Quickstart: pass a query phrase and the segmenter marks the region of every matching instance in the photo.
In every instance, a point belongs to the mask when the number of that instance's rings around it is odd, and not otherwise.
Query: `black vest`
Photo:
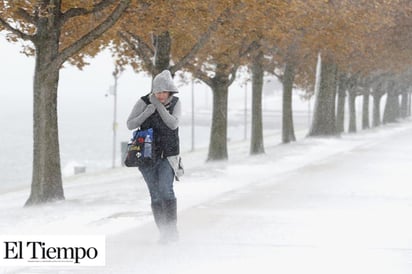
[[[144,130],[149,128],[153,128],[154,138],[155,151],[155,155],[156,159],[165,158],[171,156],[179,155],[180,151],[179,146],[179,139],[178,128],[174,130],[171,129],[164,123],[159,114],[156,110],[150,117],[145,120],[141,126],[141,129]],[[178,97],[173,97],[170,103],[165,106],[169,113],[172,114],[175,106],[178,101]],[[147,105],[150,104],[149,95],[141,97],[141,98]]]

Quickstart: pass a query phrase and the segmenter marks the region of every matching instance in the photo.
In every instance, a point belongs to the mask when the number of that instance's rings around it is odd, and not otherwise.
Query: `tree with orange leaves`
[[[210,1],[206,2],[192,1],[178,1],[174,2],[166,1],[143,1],[140,3],[133,3],[127,17],[120,24],[122,29],[116,31],[120,38],[114,41],[114,50],[117,62],[120,66],[131,65],[136,72],[143,71],[153,76],[166,69],[170,70],[173,75],[183,67],[186,63],[191,61],[195,58],[196,54],[206,43],[213,32],[217,30],[222,20],[228,16],[230,10],[234,8],[232,1]],[[144,25],[144,28],[139,28],[135,26]]]
[[[344,1],[323,1],[324,8],[320,16],[315,22],[313,30],[314,45],[321,54],[322,58],[321,67],[320,88],[317,93],[313,121],[309,136],[330,135],[337,135],[335,116],[335,100],[338,70],[355,74],[366,69],[371,69],[370,62],[366,57],[365,49],[370,46],[371,41],[365,38],[370,37],[370,34],[378,32],[393,24],[393,15],[391,11],[398,9],[397,1],[355,1],[346,0]],[[310,4],[317,1],[311,1],[307,3]]]
[[[57,113],[57,94],[59,79],[59,72],[63,64],[67,61],[80,67],[84,65],[83,59],[85,47],[89,47],[87,53],[95,54],[99,51],[100,43],[92,44],[116,23],[130,4],[130,0],[80,1],[51,0],[33,1],[0,1],[0,25],[7,33],[8,40],[12,42],[23,40],[29,42],[24,49],[26,54],[35,55],[35,64],[33,88],[34,99],[33,116],[33,167],[31,193],[25,205],[30,205],[65,199],[62,184],[59,145]]]
[[[206,45],[200,50],[196,56],[196,60],[185,65],[184,68],[211,88],[213,95],[212,123],[210,137],[208,157],[208,161],[219,160],[226,160],[228,157],[227,142],[227,121],[228,99],[228,91],[230,86],[236,78],[236,73],[239,66],[247,64],[247,56],[255,50],[260,47],[255,38],[255,34],[253,31],[253,24],[259,23],[252,8],[255,1],[240,1],[235,10],[231,10],[229,15],[220,22],[220,26],[218,30],[212,34]]]

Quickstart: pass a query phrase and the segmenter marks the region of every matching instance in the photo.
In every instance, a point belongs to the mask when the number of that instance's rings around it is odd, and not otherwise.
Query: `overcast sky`
[[[105,52],[94,59],[90,61],[91,65],[87,66],[81,71],[74,67],[69,65],[62,69],[60,74],[59,91],[59,103],[63,108],[68,104],[85,102],[92,103],[96,106],[103,104],[108,103],[109,99],[104,96],[113,82],[112,72],[114,67],[113,62],[109,53]],[[34,69],[34,57],[27,57],[21,53],[21,46],[16,43],[9,43],[5,41],[4,34],[0,34],[0,57],[2,61],[0,66],[1,86],[1,108],[14,108],[16,103],[31,107],[32,101],[32,81]],[[120,105],[130,106],[130,100],[137,97],[137,94],[143,94],[150,89],[150,78],[136,75],[129,69],[120,76],[118,88]]]

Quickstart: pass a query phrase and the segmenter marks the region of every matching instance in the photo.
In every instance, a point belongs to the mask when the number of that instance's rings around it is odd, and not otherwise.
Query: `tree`
[[[208,156],[207,161],[222,160],[228,159],[227,143],[227,124],[228,94],[229,88],[236,78],[236,73],[239,66],[246,64],[247,56],[259,47],[255,37],[249,30],[252,26],[255,19],[249,9],[253,7],[252,2],[242,2],[236,9],[231,11],[229,16],[220,22],[220,26],[218,30],[212,34],[208,42],[198,53],[195,61],[186,64],[184,68],[210,87],[213,94],[213,100],[212,121]]]
[[[370,88],[367,86],[363,94],[363,98],[362,113],[362,129],[366,129],[370,128],[369,111],[369,105],[370,99],[369,101],[370,95]]]
[[[213,1],[205,2],[181,1],[175,2],[169,1],[148,1],[129,12],[127,19],[122,21],[122,28],[117,33],[121,39],[115,41],[115,45],[114,50],[118,64],[122,66],[127,65],[131,65],[136,72],[143,71],[153,76],[166,69],[170,70],[173,76],[178,71],[182,69],[187,62],[193,61],[198,51],[203,47],[210,37],[213,32],[216,31],[220,24],[228,15],[231,10],[235,8],[231,1]],[[144,25],[144,28],[136,28],[136,25]]]
[[[401,102],[400,117],[404,119],[405,118],[408,116],[408,92],[404,90],[403,90],[401,94]]]
[[[8,33],[8,41],[15,41],[21,39],[32,43],[24,48],[26,54],[35,55],[35,64],[33,90],[34,97],[33,118],[33,136],[34,140],[33,151],[33,168],[31,193],[25,205],[30,205],[65,199],[62,183],[59,147],[57,111],[57,94],[59,79],[59,72],[63,64],[67,61],[80,67],[84,66],[82,50],[89,46],[89,54],[95,54],[99,48],[99,44],[91,45],[94,41],[100,37],[117,22],[130,3],[130,0],[108,1],[80,1],[44,0],[42,1],[2,1],[0,5],[0,23]]]
[[[357,88],[358,88],[356,79],[353,79],[348,90],[349,108],[349,127],[348,132],[353,133],[357,132],[356,121],[356,98],[358,94],[358,92]]]
[[[264,55],[262,51],[259,51],[253,61],[252,66],[252,113],[251,136],[250,153],[251,155],[264,153],[263,132],[262,109],[262,97],[263,83],[264,75],[263,62]]]
[[[254,17],[254,21],[248,22],[246,31],[254,38],[253,42],[258,50],[248,55],[248,62],[252,72],[252,98],[250,154],[252,155],[264,153],[263,127],[262,112],[262,100],[264,73],[268,72],[272,74],[277,64],[273,57],[275,49],[279,47],[279,38],[285,34],[279,27],[282,23],[287,6],[286,1],[279,0],[277,1],[261,1],[258,3],[249,2],[250,7],[246,11],[251,14],[246,18]],[[270,60],[269,56],[272,56],[272,60]]]
[[[282,143],[287,143],[291,142],[296,141],[294,130],[293,120],[292,101],[292,95],[293,85],[295,77],[296,62],[294,54],[289,54],[286,60],[285,65],[284,71],[282,79],[283,90],[282,97]]]
[[[228,98],[228,91],[229,87],[234,81],[236,77],[236,72],[239,65],[235,63],[236,64],[231,65],[224,62],[216,62],[214,71],[216,76],[208,76],[207,73],[200,70],[194,73],[195,76],[201,80],[211,88],[213,95],[212,123],[210,137],[208,157],[207,161],[221,160],[225,160],[228,158],[227,143],[227,120]]]
[[[332,57],[325,55],[327,56],[322,56],[320,63],[320,71],[319,88],[316,95],[316,98],[312,125],[308,136],[330,136],[337,135],[336,125],[335,106],[337,75],[337,66]]]
[[[337,103],[336,124],[336,129],[338,134],[343,133],[344,131],[345,108],[346,95],[348,83],[347,75],[346,74],[341,72],[342,73],[339,73],[338,85],[337,96],[338,96]]]
[[[381,125],[381,116],[380,105],[382,96],[385,94],[385,87],[386,83],[385,79],[377,79],[377,80],[373,87],[372,97],[373,99],[373,118],[372,123],[373,127],[377,127]]]
[[[357,127],[356,106],[356,97],[362,95],[368,95],[365,79],[361,77],[359,73],[353,75],[348,79],[349,109],[349,128],[348,132],[353,133],[357,132]],[[363,110],[363,127],[368,121],[368,117],[364,117],[368,115],[368,106],[364,106],[370,102],[364,99]]]
[[[384,110],[383,121],[384,124],[388,123],[392,123],[396,122],[399,116],[399,109],[400,111],[399,105],[398,86],[395,81],[394,79],[389,79],[387,87],[388,89],[386,93],[387,93],[387,97],[385,106]]]
[[[321,76],[329,78],[325,80],[320,79],[320,88],[317,94],[317,101],[322,103],[316,103],[315,107],[312,127],[308,136],[334,135],[341,130],[335,128],[336,124],[332,122],[335,118],[334,109],[336,88],[325,84],[333,84],[333,76],[334,66],[344,73],[356,73],[375,70],[378,58],[380,47],[372,48],[370,46],[376,44],[378,34],[392,23],[393,15],[392,13],[394,4],[392,1],[374,1],[374,3],[366,1],[356,1],[323,1],[323,13],[319,13],[319,18],[316,19],[311,27],[313,35],[309,36],[312,42],[313,48],[322,54],[322,69],[326,68],[326,72],[321,72]],[[343,104],[341,100],[339,111],[339,122],[341,127]],[[323,104],[333,104],[328,107]],[[354,98],[353,95],[351,98],[353,103]],[[327,86],[327,90],[322,89]]]
[[[283,85],[282,109],[282,143],[288,143],[296,140],[294,132],[292,104],[292,92],[294,85],[296,67],[298,62],[300,57],[306,53],[300,48],[300,41],[304,35],[302,29],[307,23],[308,16],[302,8],[299,1],[280,1],[268,1],[264,2],[260,1],[261,5],[255,4],[253,10],[258,23],[253,25],[252,32],[256,38],[255,42],[259,45],[258,55],[250,54],[250,62],[254,69],[251,71],[259,71],[262,73],[254,73],[253,78],[259,78],[257,82],[263,81],[263,71],[276,75]],[[261,107],[262,89],[261,84],[253,87],[252,123],[251,154],[256,154],[264,152],[263,143],[262,111]],[[256,58],[261,55],[266,58]],[[301,20],[294,20],[299,17]]]

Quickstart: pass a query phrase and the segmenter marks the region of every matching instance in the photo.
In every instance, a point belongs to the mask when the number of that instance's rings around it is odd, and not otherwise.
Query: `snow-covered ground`
[[[107,253],[106,266],[78,268],[61,267],[3,268],[4,273],[252,273],[412,273],[412,267],[412,197],[411,172],[412,156],[412,120],[337,138],[325,139],[310,138],[288,145],[279,145],[279,135],[265,136],[266,155],[248,157],[248,142],[232,142],[230,146],[230,161],[221,163],[205,163],[206,149],[184,154],[186,174],[175,186],[178,199],[180,242],[166,246],[157,244],[157,232],[150,213],[150,202],[145,184],[136,169],[124,168],[65,178],[66,201],[38,207],[21,208],[28,195],[28,189],[0,194],[0,234],[32,234],[65,235],[103,234],[107,236]],[[302,138],[307,131],[300,131],[297,135]]]

